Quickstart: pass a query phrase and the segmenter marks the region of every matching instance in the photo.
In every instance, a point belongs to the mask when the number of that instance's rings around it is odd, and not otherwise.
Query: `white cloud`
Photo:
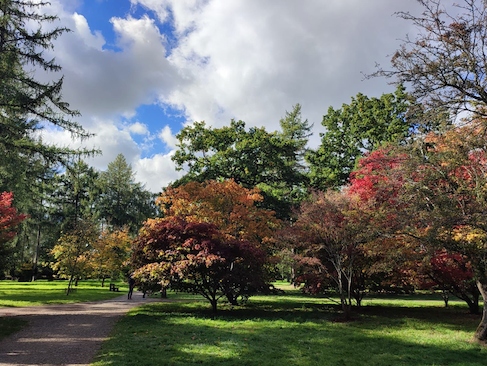
[[[139,17],[111,18],[111,26],[116,35],[115,50],[108,46],[101,31],[94,29],[82,14],[75,13],[72,3],[59,0],[52,0],[52,5],[64,25],[73,30],[59,38],[55,44],[56,61],[62,65],[65,78],[63,97],[82,113],[81,124],[98,134],[89,144],[102,148],[104,155],[92,161],[101,169],[121,151],[150,189],[159,190],[164,183],[178,178],[169,154],[148,150],[150,138],[158,137],[168,146],[164,151],[175,148],[174,126],[166,126],[167,122],[149,121],[136,115],[138,106],[157,102],[182,109],[188,121],[203,120],[214,126],[227,125],[231,118],[242,119],[249,125],[265,126],[269,130],[277,129],[280,118],[298,102],[302,105],[303,116],[315,125],[314,145],[318,143],[322,116],[330,106],[339,107],[359,92],[373,97],[394,90],[382,79],[364,81],[361,72],[371,73],[377,61],[386,66],[390,63],[387,56],[395,51],[406,34],[415,32],[410,25],[394,16],[394,12],[401,10],[419,12],[419,2],[399,2],[387,0],[310,0],[305,3],[292,0],[269,1],[249,0],[129,0],[133,7],[140,5],[158,14],[157,19],[150,19],[151,14]],[[171,21],[176,33],[170,43],[160,30],[161,22]],[[130,135],[146,136],[146,140],[139,146]],[[141,149],[148,153],[151,158],[141,158]]]
[[[147,189],[153,192],[161,192],[163,187],[166,187],[169,183],[173,182],[182,176],[181,172],[176,172],[175,165],[171,158],[174,152],[167,154],[157,154],[150,158],[145,158],[137,160],[132,166],[136,173],[137,181],[146,182],[146,189]]]
[[[177,138],[173,134],[170,127],[166,125],[160,132],[159,135],[160,140],[164,142],[167,146],[173,149],[176,149],[176,145],[178,142]]]
[[[130,133],[137,135],[148,135],[149,133],[149,131],[147,125],[140,122],[136,122],[128,126],[128,128],[127,128]]]

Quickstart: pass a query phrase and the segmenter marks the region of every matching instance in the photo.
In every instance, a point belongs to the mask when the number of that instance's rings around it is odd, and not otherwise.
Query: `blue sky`
[[[78,121],[96,136],[83,144],[101,149],[104,153],[88,162],[102,171],[121,152],[131,164],[138,180],[155,193],[180,176],[171,160],[175,147],[175,135],[184,125],[203,120],[209,125],[219,127],[229,124],[232,118],[244,120],[248,126],[265,126],[270,132],[279,129],[279,119],[297,103],[301,103],[303,116],[314,125],[314,134],[310,140],[310,147],[318,146],[322,118],[329,106],[338,107],[360,92],[370,96],[379,96],[394,89],[386,80],[377,79],[364,81],[362,73],[372,73],[377,62],[385,66],[389,65],[389,57],[400,44],[399,39],[414,31],[409,24],[393,15],[397,11],[421,11],[417,1],[364,0],[308,0],[304,3],[293,0],[266,1],[251,0],[51,0],[50,11],[59,16],[58,24],[73,30],[56,39],[52,54],[63,68],[64,82],[63,97],[83,115]],[[44,141],[72,146],[78,144],[66,133],[46,129]]]

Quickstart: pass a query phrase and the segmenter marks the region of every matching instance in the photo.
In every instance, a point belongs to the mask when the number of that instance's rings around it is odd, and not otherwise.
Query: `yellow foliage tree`
[[[106,278],[110,278],[114,279],[118,277],[129,259],[131,247],[132,238],[130,237],[128,227],[120,230],[102,232],[99,238],[94,242],[90,260],[97,276],[102,279],[102,286],[104,286],[104,282]]]
[[[74,281],[81,277],[86,275],[92,270],[90,256],[93,245],[96,241],[99,234],[94,224],[88,221],[79,221],[73,230],[61,235],[57,243],[51,251],[55,259],[53,267],[61,275],[69,278],[68,288],[66,292],[67,296],[71,292]]]

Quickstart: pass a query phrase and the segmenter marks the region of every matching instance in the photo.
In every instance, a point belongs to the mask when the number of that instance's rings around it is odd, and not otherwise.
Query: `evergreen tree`
[[[156,212],[153,194],[144,189],[144,186],[139,183],[135,182],[134,174],[131,166],[122,154],[119,154],[114,161],[108,164],[107,170],[101,173],[99,180],[100,194],[97,205],[101,219],[103,219],[112,227],[116,229],[121,229],[126,226],[133,233],[137,232],[143,223],[147,218],[155,216]]]
[[[26,169],[35,154],[48,162],[65,162],[67,156],[75,152],[72,149],[47,145],[34,134],[45,125],[50,125],[70,132],[75,136],[83,138],[90,136],[80,125],[70,119],[79,115],[77,111],[70,109],[68,104],[63,100],[61,93],[64,78],[48,82],[43,82],[36,79],[33,70],[42,70],[46,72],[58,72],[62,68],[52,59],[46,59],[44,53],[53,47],[52,41],[69,30],[61,27],[45,27],[57,20],[57,16],[44,14],[43,9],[48,3],[44,1],[16,0],[1,0],[0,6],[0,183],[6,184],[6,171],[15,170],[16,163],[23,162]]]

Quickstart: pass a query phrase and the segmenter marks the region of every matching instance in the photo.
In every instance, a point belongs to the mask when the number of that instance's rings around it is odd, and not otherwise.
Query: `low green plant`
[[[252,297],[246,306],[238,307],[223,306],[215,318],[207,304],[198,298],[171,294],[166,302],[148,304],[133,310],[116,325],[112,338],[103,345],[94,365],[99,366],[118,365],[259,365],[405,365],[484,365],[487,354],[487,349],[471,341],[479,317],[468,314],[466,306],[459,305],[444,309],[442,299],[426,295],[394,296],[371,298],[363,308],[355,311],[353,322],[343,322],[334,299],[304,295],[293,289],[288,289],[284,295],[262,296]]]

